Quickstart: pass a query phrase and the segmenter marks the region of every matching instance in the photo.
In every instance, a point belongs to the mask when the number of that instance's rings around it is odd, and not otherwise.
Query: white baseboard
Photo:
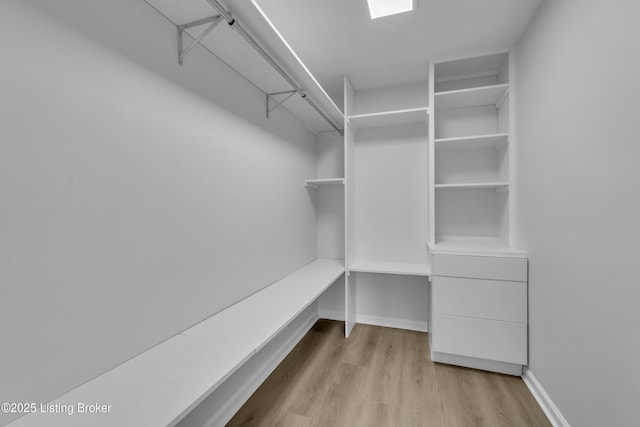
[[[265,347],[253,357],[259,357],[260,352],[267,351],[272,353],[265,356],[266,358],[256,370],[243,382],[243,386],[227,398],[225,402],[211,416],[204,426],[209,427],[215,427],[224,426],[234,415],[241,407],[298,343],[318,320],[317,310],[308,310],[305,318],[297,329],[291,333],[286,339],[278,348],[270,350]],[[282,333],[287,333],[286,329]]]
[[[522,365],[505,362],[495,361],[470,357],[431,351],[431,360],[435,362],[455,365],[505,374],[515,376],[521,376],[523,371]]]
[[[426,332],[428,331],[428,326],[427,322],[421,322],[402,319],[356,314],[356,323],[368,324],[378,326]],[[344,311],[337,311],[321,309],[319,307],[319,318],[323,319],[345,321]]]
[[[568,422],[543,388],[539,382],[529,369],[525,368],[522,378],[525,383],[532,394],[549,420],[554,427],[571,427]]]
[[[356,322],[359,323],[379,326],[386,327],[426,332],[428,331],[428,326],[427,322],[422,322],[403,319],[363,315],[356,314]]]

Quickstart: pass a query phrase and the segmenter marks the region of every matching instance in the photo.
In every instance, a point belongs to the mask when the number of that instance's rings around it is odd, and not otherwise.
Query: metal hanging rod
[[[207,0],[227,22],[232,27],[278,72],[310,106],[314,108],[340,135],[344,134],[343,130],[336,126],[332,120],[317,106],[313,100],[309,98],[305,92],[269,54],[240,24],[217,0]]]

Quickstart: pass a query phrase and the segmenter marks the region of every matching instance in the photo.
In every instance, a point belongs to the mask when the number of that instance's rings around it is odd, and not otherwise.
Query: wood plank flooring
[[[357,324],[348,340],[343,336],[344,322],[320,320],[314,326],[238,412],[226,426],[312,427],[341,426],[349,427],[470,426],[551,426],[521,378],[435,363],[430,360],[427,336],[423,333]]]

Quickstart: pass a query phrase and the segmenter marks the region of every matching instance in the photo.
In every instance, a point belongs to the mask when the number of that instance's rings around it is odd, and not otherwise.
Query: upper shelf
[[[500,84],[498,85],[486,86],[474,88],[457,90],[435,93],[435,107],[437,110],[444,109],[471,107],[490,105],[498,105],[508,93],[509,84]]]
[[[500,133],[498,134],[479,135],[473,136],[435,139],[434,141],[436,150],[461,149],[486,148],[494,147],[499,148],[508,142],[509,134],[507,133]]]
[[[415,108],[389,111],[375,113],[352,115],[347,118],[354,129],[360,129],[384,127],[398,126],[414,124],[427,124],[429,111],[428,107]]]
[[[481,182],[477,183],[462,183],[440,184],[434,184],[435,189],[486,189],[507,190],[509,185],[508,182]]]
[[[306,187],[317,188],[321,186],[328,185],[344,185],[344,178],[332,178],[328,179],[310,179],[305,181],[305,185]]]
[[[423,276],[431,276],[431,266],[428,264],[408,263],[388,262],[371,261],[357,260],[351,264],[348,268],[350,271],[371,273],[392,274],[406,275]]]

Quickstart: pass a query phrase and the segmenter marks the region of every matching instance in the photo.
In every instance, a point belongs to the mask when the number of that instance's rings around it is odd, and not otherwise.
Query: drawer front
[[[527,323],[527,284],[523,282],[500,281],[451,277],[434,277],[432,287],[432,303],[433,313],[481,318],[485,319]]]
[[[527,325],[522,323],[508,322],[434,314],[432,321],[432,330],[431,351],[511,363],[523,365],[527,365]]]
[[[438,276],[462,277],[527,282],[527,258],[521,258],[490,257],[476,256],[452,255],[434,255],[433,260],[433,275]]]

